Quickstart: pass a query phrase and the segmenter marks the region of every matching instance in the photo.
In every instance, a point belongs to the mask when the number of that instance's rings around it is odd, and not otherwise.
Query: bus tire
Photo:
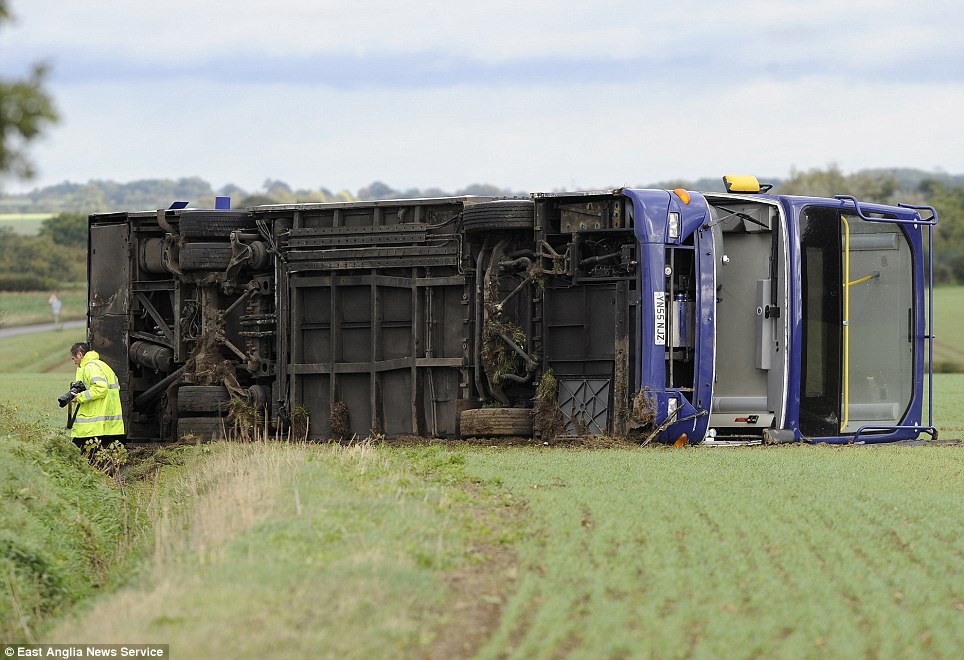
[[[197,243],[187,243],[180,248],[178,257],[180,269],[184,271],[224,271],[228,266],[232,257],[232,247],[230,243],[199,242]]]
[[[530,200],[499,200],[465,205],[462,214],[462,222],[463,230],[467,233],[476,233],[488,231],[509,230],[531,230],[534,224],[534,203]]]
[[[254,219],[244,211],[221,211],[217,212],[203,211],[183,211],[180,216],[180,235],[186,239],[197,238],[216,238],[227,239],[232,231],[241,230],[255,230],[255,224]]]
[[[191,436],[203,441],[212,440],[221,440],[225,439],[226,420],[219,417],[179,417],[177,424],[177,435],[179,439]]]
[[[192,386],[184,385],[179,388],[177,394],[177,409],[179,413],[222,413],[226,411],[231,396],[225,386]]]
[[[481,408],[462,411],[460,417],[460,434],[464,437],[487,437],[512,436],[531,437],[533,432],[533,410],[526,408]]]

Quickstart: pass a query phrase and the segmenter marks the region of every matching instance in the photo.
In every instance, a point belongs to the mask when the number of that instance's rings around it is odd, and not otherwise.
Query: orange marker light
[[[685,190],[681,188],[678,188],[673,191],[680,199],[684,204],[684,205],[688,205],[690,202],[690,197],[689,193]]]

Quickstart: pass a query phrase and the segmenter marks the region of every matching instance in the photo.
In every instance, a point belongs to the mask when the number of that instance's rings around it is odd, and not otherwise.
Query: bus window
[[[844,391],[847,408],[843,433],[853,433],[863,426],[897,425],[910,404],[913,388],[913,344],[910,332],[914,301],[911,249],[899,225],[864,221],[855,216],[845,215],[843,225],[845,250],[849,245],[849,282],[849,340],[844,352],[846,357]]]
[[[912,397],[913,344],[908,333],[913,312],[913,279],[910,247],[899,225],[866,221],[838,210],[813,206],[803,210],[800,220],[801,242],[802,322],[800,429],[805,436],[823,437],[854,433],[862,426],[898,425]]]

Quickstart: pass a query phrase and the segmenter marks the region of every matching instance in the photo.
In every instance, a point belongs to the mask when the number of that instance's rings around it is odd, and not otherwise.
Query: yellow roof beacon
[[[727,175],[722,178],[727,193],[749,193],[754,194],[767,192],[772,188],[772,184],[760,184],[756,176],[749,175]]]

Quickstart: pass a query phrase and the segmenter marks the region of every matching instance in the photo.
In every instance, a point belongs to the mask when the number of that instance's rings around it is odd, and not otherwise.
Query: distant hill
[[[176,180],[164,179],[149,179],[120,183],[114,181],[92,180],[82,184],[68,182],[36,189],[21,195],[0,194],[0,213],[46,213],[75,212],[84,213],[167,208],[173,201],[186,200],[199,207],[213,207],[215,195],[231,196],[234,207],[239,208],[256,204],[343,201],[374,199],[432,197],[455,195],[520,196],[530,191],[515,191],[490,184],[473,184],[452,192],[436,188],[398,190],[382,182],[376,181],[353,194],[347,191],[334,192],[322,187],[313,190],[292,188],[282,181],[266,180],[261,190],[247,191],[231,184],[216,190],[206,181],[198,177],[185,177]],[[964,176],[906,168],[865,169],[855,174],[868,179],[892,180],[896,187],[895,196],[906,198],[916,194],[924,180],[936,180],[949,187],[964,187]],[[637,184],[637,187],[670,189],[679,187],[701,191],[723,191],[722,178],[702,178],[694,181],[673,180]],[[761,176],[760,180],[778,187],[783,182],[780,178]]]
[[[267,180],[260,191],[247,191],[235,185],[228,185],[216,190],[206,181],[198,177],[175,179],[149,179],[120,183],[114,181],[92,180],[84,184],[67,182],[35,189],[25,194],[13,195],[0,193],[0,214],[49,213],[71,212],[90,213],[168,208],[173,201],[189,201],[194,207],[213,208],[216,195],[231,197],[233,207],[238,208],[262,204],[285,203],[312,203],[374,199],[432,197],[459,195],[514,196],[528,194],[488,184],[474,184],[455,191],[447,191],[437,188],[397,190],[384,183],[376,181],[353,194],[347,191],[334,193],[325,188],[309,189],[293,189],[282,181]]]

